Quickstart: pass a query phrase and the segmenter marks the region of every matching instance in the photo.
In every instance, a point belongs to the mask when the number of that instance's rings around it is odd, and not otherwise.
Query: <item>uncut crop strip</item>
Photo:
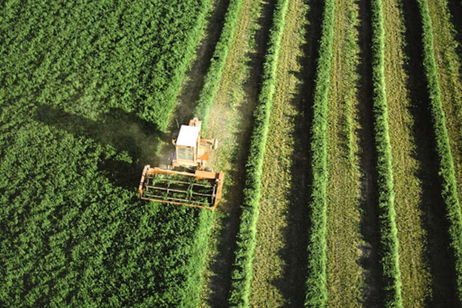
[[[306,267],[306,238],[298,236],[306,232],[307,211],[306,206],[309,162],[307,158],[308,138],[303,137],[309,130],[308,116],[304,94],[306,84],[310,82],[306,72],[308,68],[300,62],[300,58],[308,59],[309,49],[303,47],[306,41],[310,45],[315,42],[314,31],[311,24],[307,30],[308,21],[313,14],[303,0],[289,1],[280,48],[272,108],[270,114],[268,139],[266,144],[261,181],[261,197],[258,218],[256,225],[256,246],[252,267],[253,273],[250,288],[249,304],[253,307],[266,307],[299,306],[303,305],[305,272],[299,269]],[[312,22],[316,26],[316,19]]]
[[[39,43],[28,40],[29,47],[22,45],[16,53],[2,58],[7,60],[1,65],[9,74],[22,72],[26,69],[21,66],[30,62],[39,64],[34,82],[41,85],[43,94],[58,94],[56,98],[46,97],[52,101],[66,101],[71,94],[79,98],[79,105],[82,96],[90,96],[95,103],[92,110],[97,106],[104,109],[98,102],[116,101],[113,106],[122,107],[128,111],[135,111],[139,117],[154,124],[162,131],[166,128],[189,67],[195,56],[195,52],[212,0],[192,1],[174,1],[153,8],[153,4],[146,1],[131,7],[125,1],[113,6],[103,3],[92,3],[86,0],[78,4],[86,18],[76,19],[75,9],[68,14],[63,12],[71,8],[57,1],[52,4],[37,3],[35,9],[39,15],[46,5],[49,11],[59,10],[61,4],[64,18],[59,19],[60,25],[56,31],[55,48],[46,49],[48,41],[44,39]],[[24,40],[24,35],[30,30],[30,37],[44,34],[54,26],[51,22],[44,28],[30,26],[26,23],[12,31],[6,31],[4,41],[9,46],[16,46],[15,40]],[[5,25],[18,21],[22,23],[21,16],[14,16],[13,8],[16,6],[12,4],[3,12]],[[138,18],[139,26],[129,34],[123,32],[129,28],[130,19],[142,10],[150,12]],[[99,9],[105,12],[104,17],[89,26],[88,22]],[[85,29],[79,40],[75,39],[75,29]],[[30,85],[26,82],[15,85],[7,82],[7,90],[18,86]],[[75,65],[82,62],[92,67],[90,69],[82,69]],[[42,61],[41,54],[45,48],[49,61]],[[136,74],[143,66],[150,66],[149,70]],[[176,25],[166,23],[165,20],[176,20]],[[127,39],[131,34],[135,39],[131,42]],[[43,20],[53,20],[51,14]],[[114,75],[111,70],[124,72]],[[111,29],[116,23],[121,23],[117,28]],[[59,40],[63,36],[69,36],[64,40]],[[73,73],[67,72],[70,68],[74,69]],[[17,93],[25,91],[21,87]],[[29,49],[26,55],[23,49]],[[153,18],[159,22],[152,23]],[[29,9],[26,5],[24,13]],[[76,97],[70,97],[71,102]],[[15,62],[22,63],[16,66]],[[24,59],[25,54],[29,60]],[[125,9],[127,14],[122,14]],[[60,91],[67,93],[63,95]]]
[[[424,64],[428,85],[428,90],[430,97],[430,104],[436,140],[436,146],[439,159],[439,171],[443,188],[442,195],[446,205],[447,215],[449,222],[449,231],[451,246],[454,254],[455,262],[456,283],[459,301],[462,302],[462,227],[461,206],[457,190],[454,161],[453,159],[448,131],[446,124],[447,123],[445,111],[443,107],[439,69],[435,57],[435,42],[433,32],[432,20],[430,14],[427,0],[418,0],[423,27],[423,33],[422,37],[424,49]]]
[[[359,165],[359,137],[356,133],[359,127],[357,112],[360,103],[358,94],[359,78],[357,71],[359,64],[359,35],[358,31],[359,17],[359,4],[356,0],[336,1],[334,29],[333,60],[328,98],[328,107],[329,111],[327,132],[328,136],[328,163],[329,176],[327,192],[327,197],[329,201],[327,205],[327,269],[328,307],[357,307],[361,305],[362,290],[365,283],[363,270],[360,264],[360,247],[364,246],[360,229],[361,223],[361,173]]]
[[[278,56],[279,56],[279,47],[284,27],[285,17],[287,11],[288,1],[284,0],[279,0],[276,5],[273,15],[273,23],[269,36],[263,69],[262,78],[262,85],[258,100],[258,104],[254,113],[254,123],[251,140],[249,154],[246,165],[246,176],[240,228],[237,237],[237,248],[235,254],[235,260],[233,264],[232,282],[229,300],[229,306],[248,306],[251,279],[252,275],[252,266],[255,244],[255,226],[258,215],[258,208],[260,199],[261,185],[260,179],[262,172],[263,161],[268,131],[269,119],[273,98]]]
[[[311,196],[311,200],[309,204],[310,214],[310,231],[308,239],[308,271],[306,284],[307,290],[305,301],[305,306],[310,307],[321,307],[325,306],[328,298],[327,283],[327,244],[326,240],[327,228],[327,191],[328,177],[327,154],[328,147],[327,124],[329,112],[328,107],[328,95],[331,79],[331,73],[333,54],[334,27],[335,7],[335,0],[328,0],[324,2],[324,8],[322,28],[316,76],[316,83],[314,92],[313,117],[311,132],[312,187]]]
[[[408,307],[423,307],[431,295],[431,281],[429,265],[426,259],[426,253],[428,231],[424,229],[423,196],[423,185],[420,181],[419,175],[421,168],[428,168],[423,160],[415,156],[416,148],[416,139],[414,135],[415,125],[410,109],[416,102],[411,100],[408,89],[409,85],[409,78],[405,69],[406,57],[404,48],[405,40],[404,34],[405,30],[404,20],[399,1],[395,0],[383,0],[385,47],[384,53],[385,57],[384,70],[389,117],[388,116],[390,138],[393,160],[392,164],[394,181],[396,221],[399,243],[399,263],[402,282],[403,306]]]
[[[9,204],[9,212],[21,220],[10,226],[15,233],[2,232],[2,246],[11,241],[15,249],[2,250],[1,264],[8,264],[7,275],[1,275],[1,305],[64,306],[99,306],[109,303],[115,306],[131,306],[136,305],[157,306],[156,298],[164,286],[162,273],[153,255],[159,247],[157,242],[175,234],[177,241],[186,241],[180,236],[189,235],[185,227],[170,223],[170,229],[161,229],[162,221],[153,220],[155,209],[135,199],[133,185],[120,184],[133,170],[141,154],[137,153],[156,132],[150,124],[148,134],[143,134],[141,117],[148,118],[158,126],[169,116],[168,100],[163,106],[162,95],[166,93],[169,100],[176,98],[173,90],[188,64],[188,51],[193,53],[204,17],[209,7],[210,1],[171,1],[153,6],[152,1],[137,1],[136,5],[125,0],[115,3],[88,1],[71,2],[65,1],[18,3],[10,1],[7,9],[17,10],[12,18],[2,18],[7,11],[1,10],[2,33],[2,40],[9,42],[1,48],[2,76],[7,76],[8,83],[1,95],[10,116],[2,119],[14,132],[11,139],[2,130],[1,153],[7,152],[15,179],[26,184],[17,186],[3,177],[1,186],[12,190],[2,195],[2,204]],[[44,104],[68,111],[65,126],[56,125],[58,112],[45,112],[53,109],[39,104]],[[107,135],[127,137],[137,144],[124,144],[106,141]],[[162,109],[161,119],[152,119],[151,107]],[[8,161],[2,154],[2,170],[9,170]],[[109,118],[103,112],[110,107],[115,107]],[[30,249],[23,249],[17,242],[24,242]],[[147,114],[126,115],[135,110]],[[3,228],[12,221],[7,219],[1,223]],[[108,120],[104,124],[88,118]],[[113,123],[122,124],[125,134]],[[17,78],[19,74],[28,74],[28,78]],[[35,112],[43,114],[43,118],[35,117]],[[174,19],[178,24],[164,23]],[[165,245],[176,245],[173,240]],[[166,250],[156,254],[162,257]],[[154,60],[156,67],[149,65]],[[22,156],[32,158],[25,161]]]
[[[176,101],[186,77],[186,73],[194,58],[197,44],[200,38],[201,33],[206,22],[206,18],[207,10],[203,10],[199,16],[199,21],[193,29],[192,33],[187,39],[186,43],[178,48],[185,48],[186,52],[185,57],[174,64],[176,68],[173,75],[173,79],[164,91],[154,92],[161,97],[152,97],[147,101],[143,111],[143,117],[149,120],[150,119],[154,121],[158,124],[160,130],[165,130],[171,120],[169,116],[165,115],[171,115],[174,110]],[[153,104],[153,102],[162,102],[162,108],[150,111],[149,109],[152,104],[156,106],[160,104]],[[207,0],[204,4],[205,7],[211,7],[213,2],[212,0]],[[156,65],[162,64],[158,62]],[[156,90],[162,89],[160,87]]]
[[[377,166],[379,221],[381,248],[381,252],[382,256],[381,260],[384,289],[384,303],[386,307],[402,307],[401,282],[399,263],[399,244],[397,235],[396,216],[394,205],[394,189],[391,146],[390,141],[388,121],[388,109],[386,93],[384,64],[385,58],[385,37],[384,28],[383,5],[382,0],[372,0],[372,9],[373,45],[372,47],[373,59],[374,106],[375,126],[375,139],[377,155]]]

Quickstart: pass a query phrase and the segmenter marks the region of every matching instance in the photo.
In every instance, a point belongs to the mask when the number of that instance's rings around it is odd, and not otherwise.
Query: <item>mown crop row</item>
[[[177,235],[182,239],[177,242],[173,250],[183,257],[183,261],[178,264],[178,256],[174,253],[165,255],[164,251],[170,247],[172,240],[165,238],[161,244],[163,248],[158,250],[155,255],[159,255],[159,267],[165,275],[161,282],[165,285],[157,301],[158,305],[168,305],[177,304],[188,307],[197,307],[199,302],[199,296],[205,264],[209,235],[214,219],[214,214],[208,211],[193,209],[180,209],[163,206],[158,215],[164,228],[168,229],[170,225],[182,224],[190,236]],[[203,121],[203,126],[206,127],[209,109],[215,97],[220,79],[232,40],[241,6],[243,0],[231,0],[229,4],[221,34],[216,46],[200,97],[193,114]],[[165,215],[168,219],[162,219]]]
[[[365,244],[364,237],[361,233],[362,206],[361,185],[361,177],[365,176],[365,172],[361,172],[360,155],[360,135],[356,133],[360,127],[358,112],[360,103],[365,103],[366,96],[362,94],[358,68],[362,69],[360,59],[360,43],[364,38],[364,33],[359,36],[360,28],[360,7],[358,1],[354,0],[336,1],[333,54],[328,106],[329,110],[327,131],[329,143],[328,148],[328,161],[329,179],[327,189],[327,269],[328,307],[356,307],[360,305],[360,300],[365,281],[364,269],[358,261],[358,248]]]
[[[223,71],[226,61],[227,56],[236,26],[240,9],[242,5],[242,0],[230,0],[229,7],[225,17],[225,21],[220,38],[216,45],[214,53],[212,57],[209,70],[205,78],[205,81],[198,100],[194,115],[203,120],[203,129],[205,129],[207,120],[208,119],[210,107],[216,95],[220,81],[220,77]]]
[[[433,203],[428,196],[423,197],[425,190],[424,186],[427,182],[424,176],[424,170],[429,170],[428,161],[422,155],[429,150],[422,146],[421,140],[427,134],[423,132],[415,134],[417,130],[421,131],[420,124],[420,114],[412,112],[418,102],[415,98],[415,85],[414,78],[419,75],[419,68],[413,64],[421,62],[414,54],[405,47],[406,37],[406,28],[404,16],[405,11],[399,4],[400,0],[382,0],[383,6],[385,37],[385,77],[389,130],[392,152],[397,234],[399,242],[399,262],[402,285],[401,290],[404,307],[423,307],[430,297],[435,296],[431,290],[431,282],[430,265],[426,256],[429,251],[431,240],[437,237],[425,224],[425,217],[433,216],[425,210],[426,206]],[[420,50],[418,44],[410,43],[409,49]],[[406,54],[413,54],[413,59],[409,59],[406,71]],[[415,28],[420,27],[415,21]],[[411,37],[406,38],[411,41]]]
[[[394,192],[392,158],[388,122],[388,110],[386,92],[384,66],[385,57],[384,56],[385,41],[384,32],[384,20],[382,4],[382,0],[374,0],[372,3],[372,14],[373,44],[372,48],[373,66],[373,78],[375,129],[375,140],[377,156],[377,168],[379,219],[382,271],[384,282],[385,307],[402,307],[401,286],[401,280],[399,266],[399,246],[397,234],[396,219],[396,215],[394,205]]]
[[[427,0],[418,0],[419,7],[422,20],[423,30],[422,37],[423,45],[424,67],[426,74],[434,132],[436,139],[436,147],[439,158],[439,172],[442,183],[442,194],[446,207],[449,224],[449,233],[451,245],[455,260],[455,269],[458,297],[462,303],[462,224],[461,205],[458,196],[454,162],[451,151],[449,137],[446,122],[446,117],[442,106],[441,89],[435,57],[434,43],[432,23]]]
[[[305,271],[299,271],[306,266],[306,237],[298,234],[306,234],[308,194],[306,192],[306,181],[310,164],[305,155],[300,156],[294,153],[306,151],[310,138],[300,138],[309,129],[309,120],[307,115],[305,98],[300,94],[300,86],[309,86],[300,77],[308,68],[301,64],[300,58],[312,58],[304,46],[317,43],[313,34],[307,43],[307,27],[309,23],[308,15],[315,15],[309,5],[303,0],[290,0],[288,6],[280,48],[274,94],[269,123],[269,130],[263,164],[261,183],[261,195],[258,218],[256,224],[256,243],[252,266],[251,290],[248,303],[252,307],[276,307],[291,306],[298,307],[303,305],[305,286]],[[276,285],[274,281],[281,281]]]
[[[328,295],[327,285],[327,205],[328,166],[327,164],[328,132],[327,133],[329,87],[331,82],[331,73],[333,54],[334,26],[335,15],[336,9],[335,0],[326,0],[324,9],[322,29],[317,67],[317,72],[313,106],[313,114],[311,138],[312,182],[311,200],[309,205],[310,211],[310,229],[308,247],[308,268],[306,284],[307,291],[305,302],[305,306],[310,307],[325,307]]]
[[[154,6],[145,1],[129,7],[125,1],[119,4],[83,2],[77,5],[64,4],[59,1],[48,5],[39,1],[26,7],[24,12],[17,11],[17,5],[12,0],[2,13],[6,29],[13,24],[19,26],[3,33],[3,55],[2,69],[7,72],[5,79],[6,90],[14,90],[18,93],[24,92],[24,85],[39,88],[44,100],[58,102],[73,96],[80,99],[76,105],[88,104],[88,110],[97,113],[96,107],[120,106],[127,111],[134,111],[142,118],[156,125],[159,129],[165,129],[188,68],[195,55],[195,50],[212,0],[190,0],[188,1],[172,1],[165,5]],[[46,27],[35,28],[23,20],[21,14],[29,14],[28,10],[33,7],[38,13],[47,10],[60,12],[53,18],[50,14],[40,23],[51,23]],[[24,81],[18,82],[20,74],[31,71],[29,66],[34,67],[33,86]],[[55,46],[48,46],[50,36],[55,40]],[[134,17],[139,25],[135,29],[131,24]],[[58,28],[57,32],[48,33],[54,27]]]
[[[252,274],[252,263],[255,246],[256,224],[258,213],[258,208],[260,199],[262,167],[267,139],[270,113],[272,105],[280,43],[284,26],[288,4],[288,0],[278,0],[275,7],[273,15],[273,24],[269,36],[261,80],[262,84],[258,99],[258,104],[254,113],[254,125],[251,139],[249,155],[247,159],[246,168],[245,189],[244,187],[241,221],[236,241],[237,246],[233,265],[232,278],[232,282],[229,301],[230,306],[248,306],[249,302],[250,285]]]

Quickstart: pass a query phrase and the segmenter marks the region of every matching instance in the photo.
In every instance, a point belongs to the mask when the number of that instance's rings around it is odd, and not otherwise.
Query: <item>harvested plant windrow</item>
[[[274,11],[272,27],[270,31],[269,40],[265,57],[262,79],[262,85],[258,100],[258,104],[254,113],[254,125],[251,139],[249,155],[247,159],[245,184],[240,227],[237,237],[237,247],[233,266],[231,292],[229,299],[229,305],[235,307],[249,306],[250,281],[252,276],[252,262],[255,246],[256,221],[258,217],[258,209],[260,198],[260,177],[262,173],[262,167],[268,131],[269,119],[273,98],[280,41],[284,27],[284,22],[288,4],[288,0],[278,0]]]
[[[458,195],[454,161],[451,149],[446,123],[446,116],[443,109],[442,102],[438,68],[436,64],[435,56],[433,30],[427,0],[418,0],[423,28],[422,38],[423,42],[424,65],[428,85],[428,89],[430,100],[430,106],[433,122],[433,127],[436,138],[436,148],[439,158],[439,173],[442,183],[443,190],[442,194],[446,207],[449,224],[449,231],[451,247],[454,254],[457,289],[459,301],[462,302],[462,223],[461,204]]]
[[[310,214],[310,226],[308,248],[308,266],[306,286],[307,290],[305,302],[305,307],[322,307],[326,305],[328,296],[327,285],[327,241],[326,237],[327,231],[327,196],[328,174],[327,158],[328,142],[327,129],[328,111],[328,95],[331,78],[332,61],[333,57],[334,23],[334,18],[336,10],[335,0],[326,0],[324,9],[322,29],[316,75],[316,82],[314,95],[313,112],[313,119],[311,131],[312,186],[311,196],[311,200],[309,204]]]
[[[377,155],[377,167],[379,219],[380,228],[381,260],[382,272],[384,280],[385,302],[385,307],[402,307],[401,286],[401,281],[399,265],[399,247],[395,217],[396,215],[394,205],[394,190],[392,160],[391,147],[388,123],[388,109],[386,96],[386,92],[384,68],[384,50],[385,46],[383,9],[381,0],[372,0],[372,9],[373,43],[372,49],[373,55],[374,110],[375,122],[375,139]]]

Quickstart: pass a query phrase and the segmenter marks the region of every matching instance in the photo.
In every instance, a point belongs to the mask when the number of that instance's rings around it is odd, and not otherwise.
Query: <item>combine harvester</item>
[[[217,148],[217,140],[201,139],[201,122],[196,118],[190,120],[189,125],[182,125],[178,133],[178,137],[171,140],[175,146],[175,154],[173,159],[169,165],[165,168],[145,166],[143,170],[138,190],[138,194],[141,199],[164,203],[195,207],[203,209],[214,210],[217,206],[221,199],[224,177],[224,172],[214,172],[207,169],[206,164],[212,151]]]

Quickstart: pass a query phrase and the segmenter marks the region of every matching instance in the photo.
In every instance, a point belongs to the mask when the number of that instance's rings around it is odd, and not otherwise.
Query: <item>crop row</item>
[[[373,76],[375,131],[375,138],[377,157],[378,202],[379,210],[379,219],[382,273],[384,278],[385,306],[390,307],[398,307],[402,306],[401,288],[401,280],[399,266],[399,244],[397,235],[396,216],[394,205],[394,189],[391,147],[388,123],[388,111],[385,82],[384,63],[385,59],[384,54],[385,42],[383,9],[381,0],[374,0],[372,3],[372,15],[373,43],[372,47],[373,59]]]
[[[170,241],[167,236],[160,245],[164,246],[154,255],[160,256],[159,267],[166,273],[161,281],[164,286],[157,301],[157,305],[171,305],[176,303],[188,307],[194,307],[198,306],[200,288],[202,284],[202,280],[206,257],[209,235],[214,218],[214,214],[208,211],[193,209],[180,209],[163,206],[157,215],[162,222],[163,228],[168,229],[170,225],[183,225],[182,229],[190,235],[184,236],[180,234],[172,236],[180,239],[172,250]],[[216,46],[200,97],[193,114],[201,119],[205,128],[209,110],[214,99],[232,40],[241,6],[243,0],[230,0],[221,34]],[[171,249],[172,253],[166,255],[164,251]],[[183,257],[180,263],[179,256]]]
[[[336,1],[333,54],[331,74],[332,81],[329,90],[329,111],[327,132],[329,140],[328,149],[328,162],[329,178],[327,190],[327,268],[328,306],[337,307],[358,305],[359,296],[362,292],[364,281],[363,269],[358,262],[357,249],[362,244],[361,225],[361,197],[361,177],[366,174],[361,169],[359,152],[360,140],[356,130],[360,127],[360,119],[357,115],[359,104],[365,102],[365,96],[360,95],[359,73],[358,68],[362,69],[360,61],[360,47],[359,42],[365,38],[358,28],[361,20],[359,4],[356,0]],[[350,282],[345,285],[344,281]]]
[[[331,81],[331,73],[333,54],[334,28],[335,11],[336,6],[334,0],[326,0],[324,9],[322,29],[317,67],[317,72],[313,106],[313,116],[311,138],[312,182],[312,188],[310,206],[310,228],[308,247],[308,270],[306,284],[307,291],[305,302],[305,306],[310,307],[322,307],[326,305],[328,295],[327,288],[327,244],[326,240],[327,230],[327,196],[328,174],[327,158],[328,140],[327,126],[328,116],[328,94]]]
[[[273,24],[269,36],[261,80],[262,84],[258,99],[258,104],[254,113],[254,125],[251,139],[249,155],[246,164],[245,187],[243,193],[243,200],[240,227],[237,236],[235,258],[233,265],[232,276],[232,282],[229,300],[230,306],[248,306],[249,302],[250,284],[252,276],[252,263],[255,249],[256,223],[258,215],[258,209],[260,198],[262,168],[268,133],[269,120],[275,86],[275,82],[280,45],[288,4],[288,0],[278,0],[275,7],[273,15]]]
[[[229,7],[225,17],[225,21],[220,38],[216,45],[214,53],[212,57],[209,70],[205,78],[205,81],[202,89],[194,113],[196,117],[202,119],[204,130],[209,114],[210,107],[217,93],[221,75],[223,71],[233,35],[234,34],[238,17],[242,4],[242,0],[230,0]]]
[[[462,302],[462,226],[461,204],[458,196],[454,162],[451,151],[449,137],[446,122],[446,117],[443,108],[441,94],[441,87],[439,81],[438,70],[435,59],[434,41],[432,23],[427,0],[418,0],[419,7],[422,20],[423,30],[422,36],[423,44],[424,67],[427,79],[433,125],[436,141],[436,147],[439,158],[439,172],[442,183],[442,195],[446,206],[449,225],[449,232],[451,247],[453,251],[455,259],[455,269],[458,299]]]

